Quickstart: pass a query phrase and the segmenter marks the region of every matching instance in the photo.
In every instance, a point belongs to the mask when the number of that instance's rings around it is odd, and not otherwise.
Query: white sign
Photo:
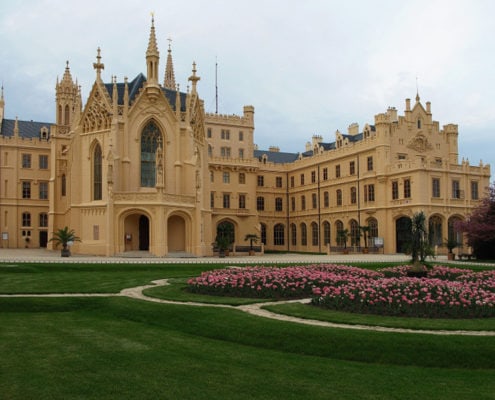
[[[377,247],[383,247],[384,245],[384,238],[380,237],[375,237],[374,240],[374,246]]]

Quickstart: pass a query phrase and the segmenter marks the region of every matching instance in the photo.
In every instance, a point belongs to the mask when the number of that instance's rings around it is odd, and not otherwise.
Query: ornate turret
[[[152,16],[152,21],[148,46],[146,53],[147,73],[147,84],[149,85],[158,86],[158,76],[159,54],[156,38],[155,32],[154,21],[154,16]]]
[[[192,82],[192,89],[191,93],[194,94],[198,93],[197,92],[196,87],[197,83],[200,79],[200,77],[196,75],[197,70],[196,69],[196,64],[197,63],[193,62],[192,71],[192,75],[187,79]]]
[[[164,87],[171,90],[175,90],[176,88],[175,77],[174,73],[173,62],[171,52],[171,39],[168,39],[169,41],[167,60],[165,72],[164,83]]]
[[[58,131],[61,133],[67,133],[74,119],[74,114],[78,111],[81,106],[80,97],[80,90],[78,84],[73,81],[69,67],[69,63],[67,60],[66,66],[62,80],[59,82],[57,78],[56,89],[56,120],[60,130]]]

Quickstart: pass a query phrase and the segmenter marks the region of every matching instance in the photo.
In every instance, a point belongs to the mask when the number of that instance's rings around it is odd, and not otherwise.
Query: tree
[[[431,253],[427,239],[426,221],[426,217],[423,211],[414,214],[412,218],[411,231],[411,243],[410,245],[413,265],[419,265],[420,261],[424,262],[427,256],[432,254]]]
[[[75,235],[75,231],[66,227],[59,229],[55,231],[53,237],[49,240],[55,242],[55,246],[62,245],[61,256],[64,257],[70,257],[70,251],[68,248],[68,244],[75,241],[80,241],[79,237]]]
[[[258,242],[259,238],[256,234],[246,234],[244,240],[247,241],[249,240],[250,244],[250,251],[253,251],[253,244]]]
[[[495,259],[495,183],[492,183],[488,189],[487,196],[481,200],[480,204],[475,208],[466,221],[461,221],[456,224],[455,228],[465,233],[467,238],[468,245],[472,247],[474,255],[479,259]]]

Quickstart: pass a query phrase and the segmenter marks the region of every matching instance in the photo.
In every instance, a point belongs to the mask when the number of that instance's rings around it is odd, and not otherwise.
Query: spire
[[[3,82],[1,88],[0,107],[0,136],[2,133],[2,125],[4,117],[4,109],[5,105],[4,96],[4,91]]]
[[[168,38],[170,39],[166,39],[169,41],[168,50],[167,60],[166,65],[164,83],[164,87],[168,89],[174,90],[176,87],[175,79],[171,49],[171,43],[172,39]]]
[[[415,101],[416,99],[416,103],[419,103],[420,99],[419,92],[418,81],[418,77],[416,77],[416,86],[417,92],[416,97]]]
[[[148,84],[158,85],[158,73],[159,53],[157,45],[156,38],[154,23],[154,15],[152,12],[152,20],[149,39],[148,47],[146,52],[147,72],[147,78]]]
[[[66,66],[63,77],[61,83],[61,84],[65,84],[72,85],[73,83],[72,77],[70,71],[69,65],[69,61],[67,59],[66,64]]]
[[[101,80],[101,70],[105,69],[104,68],[104,65],[105,64],[101,63],[101,50],[99,46],[97,49],[97,62],[92,64],[94,65],[93,66],[96,71],[97,75],[97,80]]]

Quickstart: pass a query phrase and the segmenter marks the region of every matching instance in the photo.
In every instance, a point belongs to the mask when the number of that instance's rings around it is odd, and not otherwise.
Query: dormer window
[[[40,131],[40,140],[48,140],[48,128],[46,127],[42,127]]]

